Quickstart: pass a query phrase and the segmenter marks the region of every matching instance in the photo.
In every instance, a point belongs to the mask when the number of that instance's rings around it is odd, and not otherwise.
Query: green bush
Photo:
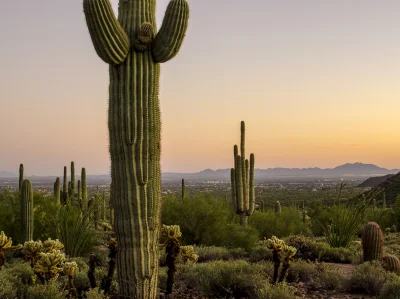
[[[249,250],[258,240],[258,232],[253,228],[249,226],[245,229],[239,225],[239,221],[236,214],[233,213],[230,201],[225,199],[214,197],[209,194],[201,194],[201,195],[189,197],[183,201],[173,196],[169,196],[164,199],[162,213],[162,223],[168,225],[179,225],[182,233],[181,244],[186,245],[198,245],[217,246],[231,248],[242,248]]]
[[[209,246],[195,246],[194,249],[196,253],[199,257],[198,258],[198,262],[205,262],[221,260],[228,260],[232,258],[232,256],[227,248],[223,247]]]
[[[288,236],[292,234],[299,234],[308,235],[310,234],[310,230],[308,226],[302,222],[302,216],[300,212],[292,208],[282,207],[280,216],[276,215],[274,211],[269,209],[263,212],[255,211],[253,215],[249,219],[249,224],[255,228],[256,228],[259,233],[259,238],[262,239],[266,238],[270,238],[274,235],[280,238]]]
[[[259,298],[258,291],[264,287],[268,278],[272,273],[273,263],[267,263],[251,264],[242,260],[237,261],[217,261],[213,262],[189,265],[178,265],[177,279],[184,280],[188,288],[201,290],[204,295],[211,298],[239,298],[243,297],[252,298]]]
[[[253,247],[249,254],[249,261],[255,263],[253,262],[268,261],[272,261],[272,251],[265,246],[260,245],[256,245],[258,246]]]
[[[276,285],[271,284],[268,282],[266,282],[261,289],[257,290],[254,298],[257,299],[291,299],[295,297],[295,288],[291,287],[288,286],[285,282],[276,284]]]
[[[381,291],[385,283],[389,282],[396,281],[397,275],[393,273],[388,272],[383,269],[379,261],[373,261],[371,262],[367,262],[360,265],[356,266],[350,279],[348,283],[348,288],[352,291],[356,292],[360,292],[372,295],[378,295]]]
[[[55,283],[50,283],[48,284],[44,284],[46,285],[39,284],[32,286],[27,289],[27,298],[32,299],[65,299],[65,298],[68,293],[68,291],[63,291],[61,287]]]
[[[12,281],[13,279],[9,274],[3,273],[5,271],[0,271],[0,298],[8,299],[12,299],[17,298],[17,290],[14,285]]]
[[[328,265],[323,263],[318,266],[318,272],[317,276],[316,281],[323,289],[331,290],[335,290],[338,291],[343,289],[344,288],[347,281],[347,277],[346,276],[341,269],[338,268],[333,265]]]
[[[385,283],[378,297],[378,299],[400,299],[400,279],[396,279],[396,280],[391,282]]]
[[[288,274],[286,280],[289,282],[307,282],[316,277],[317,271],[315,264],[301,260],[295,260],[295,261],[291,266],[289,269]]]

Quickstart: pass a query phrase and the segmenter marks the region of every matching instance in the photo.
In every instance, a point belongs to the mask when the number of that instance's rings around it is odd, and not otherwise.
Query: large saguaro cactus
[[[159,32],[157,33],[155,9],[156,0],[119,0],[118,20],[114,15],[109,0],[83,0],[84,11],[90,35],[98,56],[109,65],[110,84],[109,89],[109,115],[108,120],[111,163],[111,192],[112,206],[115,210],[115,227],[119,249],[117,260],[119,294],[120,298],[141,298],[152,299],[157,297],[158,255],[158,244],[161,194],[160,175],[160,139],[161,132],[160,113],[158,97],[160,68],[159,63],[168,61],[177,54],[184,38],[188,22],[189,8],[186,0],[171,0],[167,8],[164,20]]]
[[[75,197],[76,192],[75,187],[76,189],[75,184],[75,172],[74,161],[71,161],[71,196],[74,197]]]
[[[232,205],[236,213],[240,215],[240,222],[243,227],[247,226],[248,217],[254,212],[255,204],[254,181],[254,154],[250,153],[250,164],[248,159],[245,159],[245,124],[243,120],[241,123],[241,133],[240,156],[238,153],[238,146],[234,144],[234,168],[231,168],[231,177],[232,199]]]

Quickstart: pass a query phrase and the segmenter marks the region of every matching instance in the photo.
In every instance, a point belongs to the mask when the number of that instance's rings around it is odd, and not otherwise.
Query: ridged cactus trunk
[[[82,209],[84,209],[88,207],[88,200],[87,195],[88,197],[87,190],[86,173],[86,172],[85,168],[82,168],[81,173],[81,187],[82,195],[81,193],[82,203]]]
[[[24,172],[24,168],[23,164],[20,164],[19,171],[19,190],[21,193],[21,190],[23,182]]]
[[[243,227],[247,227],[248,217],[254,212],[255,204],[254,181],[254,154],[250,153],[250,164],[249,160],[245,159],[245,124],[243,120],[241,123],[241,133],[240,156],[238,153],[238,146],[234,144],[234,168],[231,168],[231,177],[232,199],[232,205],[234,210],[240,217],[240,223]]]
[[[76,193],[75,187],[76,189],[75,184],[75,170],[74,163],[75,162],[71,161],[71,194],[74,198]]]
[[[279,216],[281,215],[281,206],[279,201],[276,201],[275,203],[274,210],[276,215]]]
[[[368,261],[377,260],[381,260],[383,253],[383,241],[384,239],[382,231],[380,227],[377,223],[373,222],[368,222],[365,226],[362,233],[362,240],[363,258],[364,262]]]
[[[60,183],[60,179],[61,178],[57,177],[55,182],[54,185],[54,194],[56,202],[56,203],[59,207],[61,204],[61,198],[60,194],[61,196]]]
[[[22,234],[23,242],[29,241],[33,240],[34,220],[33,209],[33,194],[32,185],[30,181],[27,179],[23,181],[21,189],[21,212],[22,230]]]
[[[67,173],[67,168],[68,167],[64,166],[63,184],[62,197],[62,202],[64,206],[67,202],[68,194],[68,190]]]
[[[168,61],[177,54],[184,38],[188,22],[189,8],[186,0],[171,0],[168,6],[161,30],[157,33],[155,9],[156,0],[119,0],[118,20],[114,15],[109,0],[83,0],[84,12],[91,37],[96,51],[102,60],[109,64],[110,83],[109,88],[109,114],[108,118],[109,138],[109,148],[111,160],[111,192],[112,206],[115,210],[115,229],[119,248],[117,259],[119,294],[120,298],[142,298],[151,299],[157,297],[158,258],[158,247],[161,195],[160,173],[161,133],[160,112],[158,96],[160,68],[159,63]]]

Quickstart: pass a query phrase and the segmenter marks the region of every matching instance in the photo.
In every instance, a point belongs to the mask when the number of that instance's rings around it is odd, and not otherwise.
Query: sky
[[[400,0],[338,0],[332,1],[310,0],[188,0],[190,7],[189,27],[179,55],[161,66],[160,96],[162,123],[162,171],[193,172],[207,168],[216,169],[233,167],[233,145],[240,143],[240,120],[246,121],[246,150],[255,154],[256,168],[285,167],[332,167],[349,162],[373,163],[385,168],[400,168],[400,17]],[[108,132],[107,126],[108,66],[96,55],[86,25],[81,1],[26,0],[22,1],[3,1],[0,15],[0,171],[18,172],[19,163],[24,163],[26,175],[62,175],[64,165],[74,161],[77,168],[86,167],[88,175],[109,173]],[[157,24],[160,28],[168,0],[157,0]],[[117,10],[118,0],[112,0],[113,9]]]

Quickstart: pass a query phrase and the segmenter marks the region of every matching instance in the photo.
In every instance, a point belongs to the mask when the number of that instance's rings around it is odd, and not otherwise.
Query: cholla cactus
[[[265,240],[265,244],[267,248],[272,250],[273,254],[274,270],[273,279],[274,283],[276,282],[278,278],[278,274],[281,263],[280,254],[283,249],[285,245],[285,243],[281,240],[276,237],[277,236],[272,236],[272,238]]]
[[[20,248],[20,246],[12,246],[12,238],[8,238],[3,231],[1,231],[0,236],[0,270],[3,265],[4,265],[5,261],[5,257],[4,255],[6,251],[12,250]]]
[[[25,255],[25,259],[31,261],[31,266],[33,269],[39,257],[39,254],[43,252],[44,251],[44,247],[42,242],[40,241],[28,241],[26,242],[25,242],[22,249],[22,253]]]
[[[274,268],[273,281],[275,284],[278,280],[278,274],[282,261],[283,265],[279,279],[279,283],[283,281],[291,265],[294,260],[294,256],[297,250],[293,247],[286,245],[283,240],[278,239],[276,236],[272,236],[271,238],[263,242],[267,247],[273,251],[273,256]]]
[[[62,250],[64,247],[64,246],[58,239],[54,240],[53,241],[50,237],[49,239],[43,242],[43,247],[45,252],[53,252]]]
[[[182,256],[183,260],[184,263],[189,262],[187,261],[197,262],[198,258],[198,255],[195,253],[194,248],[193,246],[180,246],[180,252]]]
[[[279,278],[279,282],[281,282],[284,280],[291,265],[294,260],[294,257],[297,251],[297,249],[291,246],[289,246],[285,244],[282,251],[281,256],[283,264],[280,277]]]
[[[162,246],[166,246],[169,241],[172,240],[178,240],[182,235],[182,233],[180,231],[180,227],[177,225],[172,225],[170,226],[166,225],[162,225],[160,238],[160,242]]]
[[[65,254],[60,251],[56,251],[52,252],[42,252],[38,255],[40,256],[34,268],[34,272],[41,274],[47,282],[54,281],[58,278],[59,273],[63,271],[63,267],[61,265],[65,260]]]
[[[182,236],[179,225],[173,225],[169,226],[165,225],[162,225],[160,238],[160,242],[163,247],[165,247],[166,253],[166,261],[168,268],[167,274],[168,276],[167,280],[166,293],[167,295],[171,294],[174,282],[174,278],[176,270],[175,263],[176,259],[180,252],[180,244],[178,239]]]
[[[68,288],[69,292],[75,295],[75,297],[78,297],[79,295],[75,286],[73,280],[78,269],[77,263],[75,262],[65,262],[63,265],[63,271],[68,277]]]

